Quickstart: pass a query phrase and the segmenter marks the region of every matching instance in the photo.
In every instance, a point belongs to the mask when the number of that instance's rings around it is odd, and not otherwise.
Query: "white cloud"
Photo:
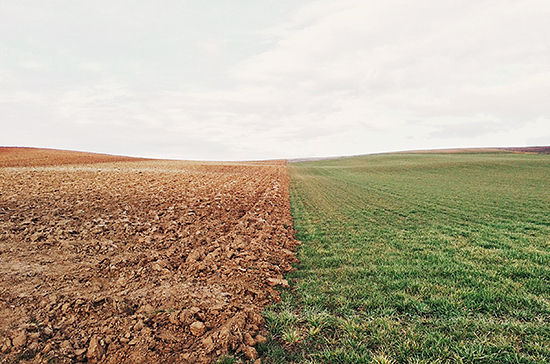
[[[0,144],[22,144],[92,150],[115,153],[200,159],[248,159],[351,154],[404,149],[527,144],[542,135],[550,135],[550,106],[546,96],[550,91],[550,3],[544,0],[456,1],[444,0],[328,1],[285,1],[281,0],[208,5],[184,1],[67,3],[63,2],[0,4],[0,125],[3,129]]]
[[[84,62],[80,64],[79,68],[85,71],[95,72],[99,72],[103,70],[104,70],[104,66],[100,63],[94,62]]]

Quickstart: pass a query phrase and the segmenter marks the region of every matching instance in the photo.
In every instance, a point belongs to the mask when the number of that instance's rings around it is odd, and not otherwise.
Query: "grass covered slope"
[[[294,292],[284,295],[283,301],[266,313],[268,327],[276,340],[264,348],[273,361],[364,363],[550,363],[550,190],[548,186],[550,156],[503,153],[488,154],[387,154],[288,165],[291,176],[291,201],[298,237],[304,243],[299,253],[301,263],[291,277],[295,279]]]

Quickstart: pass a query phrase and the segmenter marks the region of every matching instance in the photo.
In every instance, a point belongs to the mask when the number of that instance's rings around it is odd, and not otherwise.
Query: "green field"
[[[550,156],[504,153],[472,154],[386,154],[287,165],[291,176],[291,203],[298,239],[303,242],[298,255],[301,263],[289,277],[293,289],[282,293],[283,301],[265,312],[272,339],[259,349],[269,362],[342,363],[550,363]]]

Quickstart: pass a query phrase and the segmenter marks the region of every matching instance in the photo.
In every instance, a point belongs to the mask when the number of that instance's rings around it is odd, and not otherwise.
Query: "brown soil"
[[[0,173],[0,363],[22,362],[45,363],[99,362],[104,363],[158,363],[213,362],[221,355],[236,352],[252,360],[258,356],[254,345],[264,340],[262,310],[269,302],[280,300],[275,286],[288,284],[281,275],[291,270],[295,259],[292,253],[298,242],[294,240],[288,195],[288,178],[284,162],[254,163],[203,163],[168,161],[146,161],[93,164],[76,164],[69,158],[58,160],[58,165],[37,167],[2,167]]]
[[[142,161],[147,159],[91,153],[49,149],[13,147],[0,147],[0,167],[46,166],[76,164],[87,164],[113,162],[130,161]]]

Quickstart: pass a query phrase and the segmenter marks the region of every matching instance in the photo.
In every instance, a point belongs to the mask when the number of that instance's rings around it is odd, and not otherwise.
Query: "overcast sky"
[[[346,155],[402,150],[462,147],[550,145],[550,0],[363,0],[359,1],[253,0],[50,1],[0,0],[0,145],[32,146],[150,157],[209,160],[238,160]]]

